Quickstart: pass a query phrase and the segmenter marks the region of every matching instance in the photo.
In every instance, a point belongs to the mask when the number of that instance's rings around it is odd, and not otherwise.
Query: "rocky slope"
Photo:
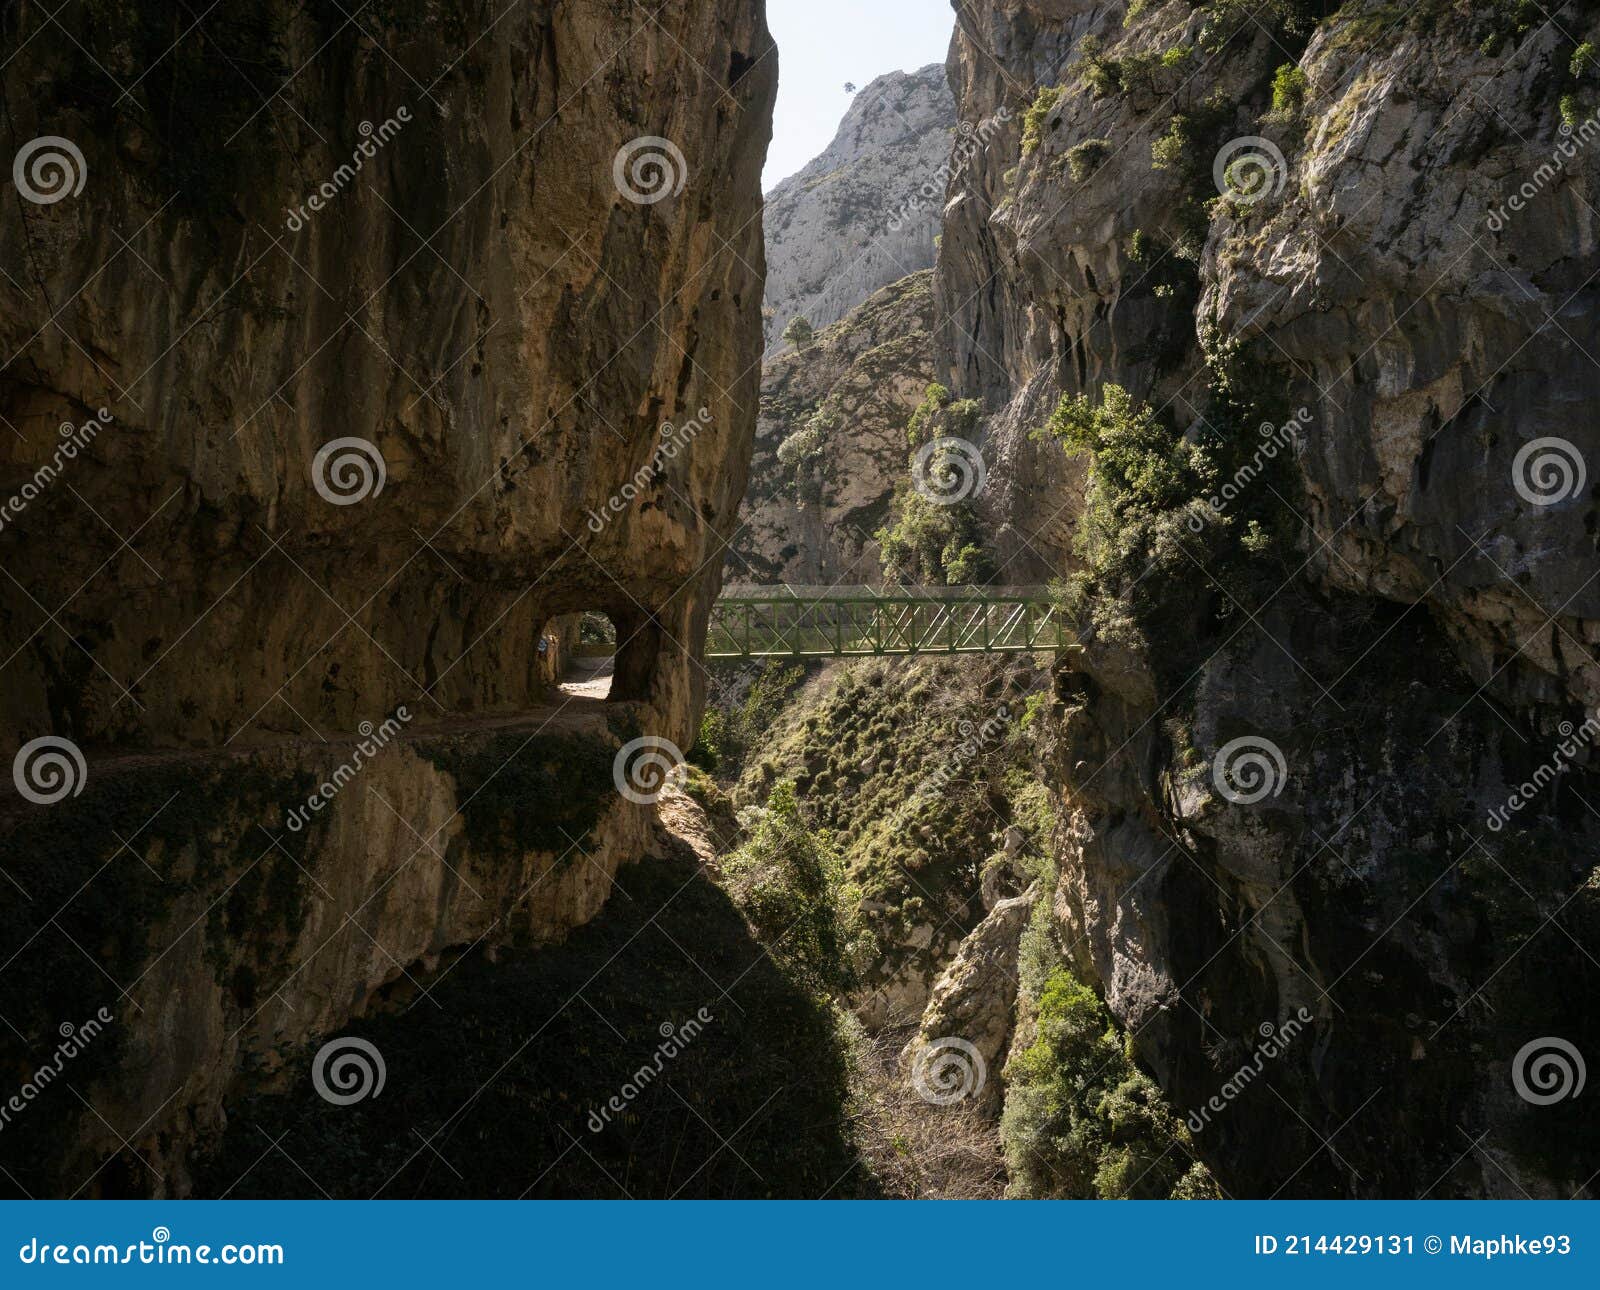
[[[955,118],[951,93],[943,67],[935,64],[914,73],[892,72],[873,81],[857,93],[830,146],[796,174],[780,182],[768,193],[765,212],[767,260],[766,333],[768,350],[782,348],[781,333],[793,317],[803,316],[817,329],[836,321],[878,289],[931,265]]]
[[[1600,1147],[1573,1100],[1540,1098],[1529,1077],[1600,1054],[1600,1032],[1582,1001],[1600,982],[1600,778],[1588,767],[1596,673],[1594,425],[1578,411],[1594,399],[1595,160],[1585,147],[1600,87],[1580,48],[1598,33],[1595,5],[1569,5],[1553,20],[1507,5],[1269,4],[1257,23],[1235,4],[985,0],[963,6],[950,62],[962,121],[976,129],[1006,108],[1019,119],[966,158],[950,194],[939,261],[940,361],[954,395],[984,402],[985,522],[1007,583],[1071,574],[1088,644],[1058,680],[1049,775],[1062,818],[1052,908],[1061,953],[1103,996],[1194,1133],[1195,1149],[1228,1193],[1258,1195],[1573,1195],[1591,1187]],[[1054,422],[1075,456],[1036,431],[1066,395],[1084,394]],[[1303,1015],[1311,1020],[1261,1061],[1262,1044]],[[1260,1075],[1239,1097],[1217,1094],[1241,1068]]]
[[[49,1059],[59,1033],[106,1005],[116,1024],[83,1055],[82,1106],[57,1088],[0,1142],[11,1181],[35,1194],[184,1191],[192,1147],[219,1127],[223,1099],[362,1008],[375,990],[464,946],[554,937],[601,907],[617,866],[647,844],[648,814],[613,789],[613,754],[640,734],[691,743],[703,684],[694,660],[743,487],[756,408],[762,280],[758,185],[777,67],[759,7],[726,0],[622,15],[598,0],[501,8],[466,0],[430,6],[425,22],[383,5],[352,18],[321,6],[270,4],[194,33],[182,6],[91,4],[53,18],[14,8],[4,19],[6,135],[18,178],[0,230],[0,488],[4,509],[2,751],[51,737],[75,796],[50,777],[49,748],[25,750],[0,813],[0,868],[24,899],[7,901],[0,955],[7,1018],[3,1065],[18,1085]],[[548,698],[559,655],[533,649],[548,623],[588,608],[609,614],[623,642],[609,708]]]
[[[895,485],[905,478],[908,453],[907,426],[932,377],[932,272],[924,270],[883,288],[802,349],[785,352],[765,363],[750,481],[727,563],[728,583],[873,584],[880,580],[881,554],[874,535],[886,519]]]

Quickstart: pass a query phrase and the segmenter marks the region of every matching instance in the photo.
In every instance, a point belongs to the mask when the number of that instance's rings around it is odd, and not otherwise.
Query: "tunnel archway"
[[[623,702],[647,700],[654,688],[662,638],[661,629],[653,616],[637,608],[610,605],[566,613],[552,618],[541,631],[538,647],[540,654],[549,658],[545,674],[562,697]]]

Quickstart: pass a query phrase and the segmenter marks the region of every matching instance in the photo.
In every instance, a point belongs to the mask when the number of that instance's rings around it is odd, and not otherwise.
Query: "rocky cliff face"
[[[857,94],[829,147],[799,172],[779,183],[766,197],[767,280],[765,301],[767,348],[782,348],[781,333],[792,318],[803,315],[817,329],[835,322],[878,289],[931,266],[955,120],[951,92],[942,66],[932,65],[915,73],[893,72],[874,80]]]
[[[922,271],[883,288],[802,349],[789,351],[765,363],[750,483],[728,559],[729,583],[872,584],[881,580],[881,553],[874,535],[887,518],[894,487],[907,476],[908,424],[932,377],[932,272]]]
[[[101,1120],[64,1097],[13,1177],[35,1193],[183,1190],[190,1147],[215,1126],[226,1091],[351,1015],[379,985],[469,943],[554,936],[599,908],[617,864],[644,845],[645,813],[612,789],[612,754],[641,733],[689,745],[702,687],[694,660],[743,487],[757,400],[762,258],[758,185],[777,67],[758,5],[672,3],[650,16],[587,0],[561,5],[434,4],[424,22],[382,5],[351,19],[333,7],[272,4],[193,33],[183,6],[86,4],[56,18],[13,9],[4,20],[7,137],[17,186],[0,229],[0,475],[5,543],[3,752],[19,757],[0,825],[0,866],[26,899],[7,902],[3,943],[7,1070],[22,1080],[48,1058],[58,1030],[108,1005],[117,1023],[89,1052]],[[548,695],[555,660],[533,648],[548,623],[587,608],[609,614],[622,642],[610,709]],[[48,778],[53,750],[77,796]]]
[[[1006,583],[1074,573],[1087,644],[1059,679],[1050,777],[1063,814],[1053,906],[1062,948],[1103,994],[1193,1131],[1194,1149],[1233,1195],[1584,1195],[1600,1149],[1573,1105],[1531,1081],[1600,1057],[1600,1035],[1582,1002],[1600,962],[1600,780],[1594,775],[1596,432],[1579,410],[1594,399],[1595,123],[1600,86],[1579,48],[1597,34],[1592,5],[1546,23],[1507,6],[1271,4],[1258,24],[1237,6],[988,0],[961,6],[950,65],[962,121],[976,128],[1006,107],[1019,121],[967,156],[950,193],[939,263],[940,358],[955,396],[983,399],[987,525]],[[1165,492],[1119,471],[1118,445],[1172,467]],[[1066,395],[1085,394],[1056,424],[1085,454],[1031,437]],[[1120,547],[1073,545],[1086,514],[1124,537]],[[1262,1060],[1261,1046],[1303,1013],[1313,1019]],[[1218,1091],[1245,1067],[1260,1075],[1241,1096]]]

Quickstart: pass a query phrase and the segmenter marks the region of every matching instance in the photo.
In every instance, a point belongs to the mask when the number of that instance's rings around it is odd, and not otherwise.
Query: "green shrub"
[[[1170,118],[1166,132],[1151,143],[1152,167],[1159,170],[1176,170],[1185,164],[1192,150],[1192,142],[1186,128],[1186,120],[1181,113]]]
[[[798,808],[793,782],[785,780],[774,785],[764,808],[740,817],[749,829],[749,840],[722,863],[728,889],[753,928],[755,936],[794,977],[819,993],[842,993],[850,989],[873,947],[858,912],[860,890],[846,880],[841,856],[828,833],[812,831]]]
[[[788,475],[798,501],[804,503],[821,501],[824,493],[824,468],[830,433],[838,428],[838,419],[828,412],[819,410],[797,431],[780,444],[776,454],[779,464]]]
[[[1274,76],[1272,91],[1272,112],[1285,117],[1296,115],[1302,111],[1309,88],[1308,77],[1295,63],[1285,63],[1278,68]]]
[[[1206,18],[1197,41],[1203,50],[1217,52],[1245,28],[1261,28],[1276,39],[1284,36],[1296,38],[1290,43],[1301,43],[1311,32],[1327,6],[1324,0],[1208,0],[1201,8]]]
[[[823,427],[813,420],[784,440],[777,450],[778,462],[786,469],[793,472],[822,453],[824,446]]]
[[[1024,112],[1021,146],[1022,156],[1030,155],[1038,146],[1042,137],[1042,129],[1045,119],[1059,102],[1064,92],[1064,86],[1045,86],[1040,88],[1033,102]]]
[[[960,437],[969,437],[976,428],[982,412],[982,403],[975,399],[965,399],[950,404],[946,411],[943,426],[945,433]]]
[[[1600,56],[1597,56],[1596,47],[1592,42],[1584,41],[1574,50],[1569,63],[1569,74],[1574,79],[1582,79],[1600,60]]]
[[[915,490],[901,490],[892,503],[892,524],[879,529],[875,535],[880,547],[885,577],[889,582],[910,585],[965,585],[987,582],[994,574],[993,562],[984,549],[980,527],[966,502],[939,506]]]
[[[1097,36],[1092,34],[1082,37],[1074,47],[1079,55],[1077,66],[1090,90],[1097,97],[1104,97],[1120,92],[1123,87],[1120,64],[1116,60],[1106,59],[1100,54],[1101,42]]]
[[[1110,140],[1103,138],[1093,138],[1081,142],[1070,149],[1066,155],[1070,177],[1077,182],[1081,182],[1094,173],[1110,154],[1112,150]]]
[[[751,749],[759,746],[763,737],[777,720],[793,691],[804,680],[805,670],[801,665],[786,666],[776,661],[768,661],[740,687],[730,687],[714,692],[702,716],[697,742],[688,754],[688,760],[709,770],[736,772]]]
[[[1129,1050],[1097,996],[1061,967],[1049,974],[1038,1004],[1036,1037],[1030,1046],[1012,1058],[1006,1069],[1007,1096],[1001,1127],[1013,1197],[1061,1199],[1159,1199],[1215,1196],[1216,1190],[1203,1166],[1193,1159],[1188,1131],[1164,1099],[1158,1086],[1134,1064]]]
[[[912,414],[907,429],[910,446],[915,447],[920,443],[933,418],[950,404],[952,396],[949,390],[941,384],[934,382],[927,386],[922,400]]]
[[[1183,521],[1186,512],[1211,491],[1216,472],[1203,450],[1164,427],[1146,405],[1136,405],[1122,387],[1108,384],[1097,407],[1084,395],[1064,396],[1042,433],[1057,438],[1069,455],[1091,458],[1089,482],[1075,545],[1086,566],[1064,585],[1064,607],[1096,636],[1130,646],[1149,647],[1160,636],[1156,623],[1171,622],[1170,634],[1180,637],[1196,591],[1193,552],[1207,553]]]
[[[1107,384],[1098,408],[1083,394],[1064,396],[1045,428],[1071,455],[1094,457],[1089,506],[1111,531],[1090,533],[1092,540],[1112,538],[1133,514],[1170,510],[1209,490],[1215,474],[1203,451],[1164,427],[1147,404],[1136,404],[1121,385]]]
[[[1058,599],[1083,630],[1149,652],[1160,675],[1183,678],[1203,654],[1206,633],[1224,624],[1230,605],[1249,603],[1280,585],[1299,522],[1287,498],[1295,489],[1290,443],[1275,429],[1288,419],[1283,377],[1235,339],[1221,340],[1215,322],[1202,322],[1199,337],[1209,376],[1202,411],[1187,435],[1164,424],[1147,405],[1135,402],[1121,386],[1104,385],[1098,405],[1084,394],[1066,395],[1036,438],[1055,438],[1069,455],[1090,458],[1089,478],[1076,544],[1085,567],[1059,588]]]
[[[1156,70],[1163,66],[1162,56],[1154,53],[1130,53],[1107,67],[1115,69],[1115,82],[1123,94],[1153,93],[1156,89]]]

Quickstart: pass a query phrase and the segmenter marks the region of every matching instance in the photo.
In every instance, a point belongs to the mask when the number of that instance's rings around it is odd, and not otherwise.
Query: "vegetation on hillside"
[[[1115,383],[1104,386],[1097,401],[1083,394],[1066,395],[1036,437],[1055,439],[1068,454],[1089,459],[1090,474],[1076,547],[1084,567],[1061,586],[1064,603],[1092,637],[1147,650],[1157,668],[1182,675],[1193,651],[1251,598],[1243,594],[1253,585],[1281,579],[1293,545],[1296,520],[1286,498],[1293,492],[1291,461],[1304,426],[1287,415],[1280,398],[1267,395],[1272,379],[1234,344],[1223,344],[1206,332],[1209,387],[1203,413],[1190,428],[1176,428]]]
[[[1098,997],[1062,967],[1051,974],[1038,1001],[1034,1042],[1013,1057],[1005,1072],[1008,1085],[1002,1129],[1012,1196],[1028,1198],[1084,1199],[1206,1199],[1219,1197],[1207,1169],[1195,1159],[1187,1128],[1168,1105],[1156,1084],[1133,1063],[1130,1041],[1117,1030]]]

